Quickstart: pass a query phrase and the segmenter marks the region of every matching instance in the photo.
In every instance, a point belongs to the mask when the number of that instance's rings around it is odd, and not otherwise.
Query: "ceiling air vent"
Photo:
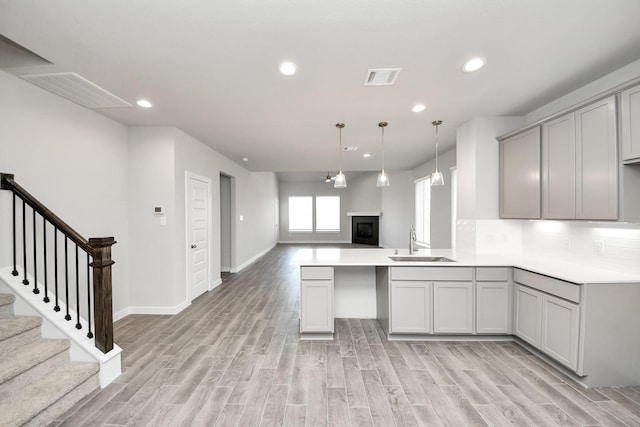
[[[88,108],[132,107],[132,105],[88,80],[73,72],[25,75],[19,77],[33,84]]]
[[[358,150],[358,146],[344,146],[343,149],[343,151],[353,152]]]
[[[376,86],[393,85],[395,82],[402,68],[385,68],[383,69],[368,69],[366,77],[364,83],[365,86]]]

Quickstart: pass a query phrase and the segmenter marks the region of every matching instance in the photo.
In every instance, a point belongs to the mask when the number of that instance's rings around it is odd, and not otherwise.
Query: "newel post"
[[[95,336],[95,346],[104,353],[106,353],[113,349],[113,324],[112,301],[112,280],[111,267],[114,263],[111,258],[111,246],[116,243],[113,237],[106,238],[90,238],[88,242],[93,250],[93,261],[91,265],[93,272],[94,306]]]

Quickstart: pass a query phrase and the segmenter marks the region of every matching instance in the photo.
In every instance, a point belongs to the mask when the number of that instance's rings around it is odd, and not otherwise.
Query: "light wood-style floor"
[[[175,316],[132,315],[116,323],[115,340],[123,349],[123,373],[112,385],[87,397],[52,425],[75,426],[322,426],[326,425],[347,426],[483,425],[552,426],[640,425],[640,387],[608,388],[585,390],[515,343],[485,342],[388,342],[375,320],[337,319],[337,340],[330,342],[300,342],[298,331],[299,289],[298,269],[288,264],[298,246],[280,245],[241,273],[229,276],[218,288],[201,296],[187,309]]]

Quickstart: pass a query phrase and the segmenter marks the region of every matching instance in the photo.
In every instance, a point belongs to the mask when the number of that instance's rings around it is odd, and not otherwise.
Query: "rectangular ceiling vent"
[[[402,68],[385,68],[383,69],[368,69],[364,84],[366,86],[378,86],[393,85],[395,82]]]
[[[343,151],[347,151],[351,152],[356,151],[358,150],[358,146],[344,146],[343,149]]]
[[[25,75],[19,76],[23,79],[33,84],[88,108],[132,107],[132,105],[90,81],[73,72]]]

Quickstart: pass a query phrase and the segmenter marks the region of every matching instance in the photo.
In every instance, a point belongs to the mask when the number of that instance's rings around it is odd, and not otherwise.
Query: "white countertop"
[[[298,251],[291,262],[292,265],[309,266],[414,266],[462,267],[466,266],[477,267],[503,266],[520,268],[559,279],[580,284],[609,283],[640,283],[640,268],[635,269],[631,268],[627,269],[603,265],[584,264],[567,259],[536,257],[525,257],[485,254],[478,254],[468,251],[461,251],[442,249],[421,249],[412,256],[427,256],[446,257],[456,262],[427,262],[393,261],[388,257],[394,255],[396,250],[392,249],[373,248],[369,249],[333,248],[303,248]],[[398,249],[398,255],[408,256],[408,248]]]

